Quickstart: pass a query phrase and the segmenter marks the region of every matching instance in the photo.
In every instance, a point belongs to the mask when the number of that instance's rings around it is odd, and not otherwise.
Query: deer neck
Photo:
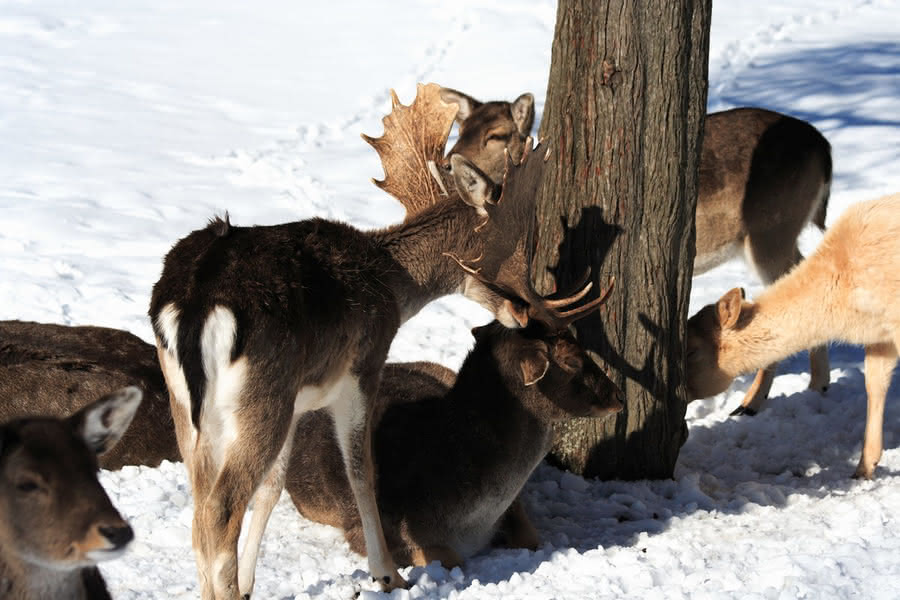
[[[443,253],[450,253],[472,259],[481,253],[480,237],[474,231],[482,220],[473,209],[457,198],[451,198],[438,203],[410,216],[402,223],[373,233],[373,237],[391,256],[398,268],[396,272],[387,274],[387,283],[393,290],[400,304],[402,321],[406,321],[428,303],[438,298],[461,290],[465,274],[453,260]]]
[[[30,563],[0,547],[0,598],[11,600],[84,600],[85,596],[80,569],[66,570],[57,570]]]
[[[743,311],[736,328],[722,336],[728,347],[728,353],[732,359],[734,375],[752,371],[777,362],[795,353],[827,343],[833,336],[832,291],[824,281],[818,281],[820,275],[814,265],[803,264],[771,286],[747,309]]]

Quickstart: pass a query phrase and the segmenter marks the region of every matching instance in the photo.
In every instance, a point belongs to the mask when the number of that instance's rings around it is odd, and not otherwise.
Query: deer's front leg
[[[399,573],[388,550],[375,497],[374,468],[372,457],[371,424],[372,404],[377,383],[373,386],[370,395],[364,394],[357,378],[348,374],[341,384],[342,388],[330,406],[334,422],[336,437],[341,450],[349,482],[359,510],[371,575],[385,591],[409,586]]]

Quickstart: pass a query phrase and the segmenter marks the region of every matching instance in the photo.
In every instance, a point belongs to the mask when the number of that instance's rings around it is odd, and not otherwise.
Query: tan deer
[[[154,347],[125,331],[108,328],[88,326],[73,327],[53,324],[13,321],[0,321],[0,398],[8,399],[0,405],[0,422],[35,414],[63,417],[73,414],[104,394],[127,385],[135,385],[143,391],[143,400],[121,441],[99,457],[100,467],[107,469],[118,469],[125,465],[157,466],[163,460],[180,461],[167,392]]]
[[[448,153],[448,158],[454,154],[461,154],[494,181],[499,183],[502,179],[506,165],[504,154],[507,149],[515,161],[520,160],[535,119],[534,96],[529,93],[522,93],[514,102],[498,101],[481,102],[459,91],[449,88],[441,88],[441,98],[448,103],[455,103],[460,107],[455,117],[459,127],[458,140]]]
[[[551,447],[553,423],[566,418],[589,416],[602,417],[622,409],[618,390],[565,329],[554,331],[536,322],[523,329],[509,329],[496,322],[473,330],[476,342],[455,379],[452,371],[430,363],[387,364],[379,393],[379,406],[386,409],[375,430],[375,462],[377,469],[377,494],[389,549],[399,565],[424,565],[438,559],[449,569],[492,542],[512,547],[537,548],[537,533],[516,498],[528,478]],[[311,519],[343,528],[353,551],[365,554],[360,519],[341,468],[341,456],[328,415],[319,411],[303,417],[299,424],[286,487],[300,513]],[[298,450],[301,443],[310,451]]]
[[[900,274],[900,193],[886,197],[850,206],[828,231],[816,251],[768,289],[754,302],[746,302],[740,289],[732,289],[716,303],[705,307],[689,319],[687,342],[687,387],[692,398],[701,398],[723,391],[736,376],[781,359],[803,349],[836,340],[865,345],[865,374],[868,403],[862,454],[854,477],[870,479],[881,456],[884,401],[900,346]]]
[[[707,115],[699,171],[699,187],[696,214],[696,252],[693,275],[697,275],[741,254],[767,286],[786,273],[802,259],[796,243],[799,235],[810,221],[823,230],[832,172],[830,144],[810,123],[760,108],[738,108]],[[761,369],[739,408],[731,414],[755,414],[768,395],[777,365],[771,364]],[[827,389],[829,378],[827,349],[821,346],[810,350],[811,377],[809,387],[821,391]]]
[[[375,499],[370,435],[374,401],[388,349],[399,325],[433,299],[460,290],[512,324],[532,318],[552,320],[590,309],[600,298],[573,309],[568,306],[588,292],[590,283],[572,297],[553,300],[504,292],[522,285],[528,274],[520,260],[532,220],[520,207],[531,203],[544,166],[544,152],[524,153],[521,166],[509,169],[501,196],[490,179],[459,155],[454,155],[450,177],[438,168],[457,108],[440,101],[438,85],[420,86],[414,104],[405,108],[394,95],[393,112],[385,118],[385,136],[367,139],[380,154],[387,176],[377,184],[403,202],[409,212],[403,224],[366,233],[344,224],[315,219],[273,226],[236,227],[221,219],[177,242],[165,259],[163,273],[153,290],[150,311],[162,370],[168,386],[178,442],[190,476],[194,500],[193,542],[204,600],[231,600],[251,594],[259,546],[268,517],[281,492],[294,439],[293,430],[300,415],[314,409],[326,409],[332,417],[348,480],[361,518],[371,574],[385,590],[406,586],[388,552]],[[237,545],[242,519],[252,496],[255,507],[238,567]],[[458,268],[445,254],[479,274],[480,280]]]
[[[0,425],[0,581],[0,598],[7,600],[93,600],[109,598],[103,578],[96,567],[97,563],[120,556],[133,538],[132,530],[115,509],[97,479],[97,456],[114,446],[127,428],[142,398],[138,388],[129,387],[97,400],[69,418],[33,417],[17,419]],[[4,404],[18,400],[4,396]]]

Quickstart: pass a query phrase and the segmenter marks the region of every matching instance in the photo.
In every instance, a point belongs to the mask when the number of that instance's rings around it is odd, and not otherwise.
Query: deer
[[[900,279],[897,274],[900,257],[900,193],[851,205],[829,229],[815,252],[778,280],[753,302],[746,301],[740,288],[731,289],[715,303],[705,306],[688,320],[685,363],[688,393],[692,399],[705,397],[724,391],[736,376],[784,358],[803,349],[836,340],[864,345],[867,404],[866,422],[861,456],[853,477],[871,479],[882,453],[883,416],[885,399],[900,347],[900,311],[896,299],[900,291]]]
[[[0,597],[10,600],[100,600],[111,598],[96,564],[122,556],[135,534],[113,506],[97,477],[97,455],[109,450],[122,437],[141,401],[141,391],[135,387],[127,387],[96,400],[65,419],[43,416],[17,418],[0,425],[0,593]],[[5,398],[5,402],[16,402],[15,398]]]
[[[535,120],[535,108],[533,94],[523,93],[512,102],[500,101],[481,102],[455,89],[444,87],[440,91],[441,98],[448,103],[458,104],[459,108],[455,119],[459,128],[458,140],[448,153],[445,164],[453,154],[461,154],[495,182],[501,183],[506,164],[503,152],[508,152],[515,161],[520,160]]]
[[[509,159],[502,189],[458,153],[451,158],[449,171],[441,167],[446,139],[458,108],[441,101],[437,84],[419,85],[415,101],[406,108],[392,91],[392,112],[384,118],[385,132],[381,138],[363,137],[381,156],[386,179],[373,181],[404,204],[408,214],[401,224],[369,232],[320,218],[269,226],[237,227],[221,217],[178,241],[164,258],[162,274],[153,288],[149,312],[161,367],[167,386],[179,449],[188,470],[194,502],[192,538],[203,600],[230,600],[251,595],[260,543],[268,518],[282,491],[298,418],[310,410],[325,409],[332,419],[347,478],[361,519],[370,573],[384,591],[407,586],[387,549],[375,497],[370,433],[376,394],[388,349],[398,327],[431,300],[458,291],[489,309],[506,325],[519,326],[533,319],[553,322],[591,309],[601,297],[575,306],[591,289],[592,281],[564,298],[529,296],[522,257],[532,237],[534,195],[547,154],[540,146],[524,153],[518,166]],[[254,509],[239,564],[237,550],[241,522],[252,497]]]
[[[35,414],[63,418],[82,409],[102,395],[131,384],[142,389],[143,398],[129,427],[118,444],[99,456],[99,466],[104,469],[117,470],[126,465],[158,466],[163,460],[180,461],[169,404],[168,394],[154,347],[127,331],[95,326],[68,326],[55,324],[15,321],[0,321],[0,398],[8,399],[0,405],[0,422]]]
[[[709,114],[706,118],[699,168],[699,185],[695,219],[696,233],[696,253],[693,266],[695,277],[737,256],[742,256],[755,271],[765,286],[770,285],[802,260],[796,240],[809,222],[824,231],[832,172],[830,145],[821,133],[809,123],[783,114],[759,108],[744,107]],[[777,368],[775,364],[762,365],[740,405],[730,414],[754,416],[767,397]],[[810,388],[825,393],[829,384],[829,366],[826,346],[810,349]]]
[[[538,549],[538,535],[517,497],[528,478],[552,446],[553,422],[575,417],[603,417],[621,410],[620,392],[566,329],[551,329],[536,320],[525,328],[509,329],[496,321],[472,330],[476,341],[458,373],[432,363],[388,363],[377,398],[382,415],[374,431],[377,493],[388,545],[396,564],[424,566],[437,559],[449,570],[489,544]],[[285,486],[299,512],[309,519],[342,528],[353,552],[365,554],[360,518],[341,467],[341,456],[328,415],[320,410],[303,416],[298,423],[295,446]],[[297,450],[301,443],[317,451]]]

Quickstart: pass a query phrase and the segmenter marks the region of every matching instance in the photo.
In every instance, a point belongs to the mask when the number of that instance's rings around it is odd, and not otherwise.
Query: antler
[[[443,159],[446,142],[459,107],[455,104],[448,104],[441,99],[439,84],[417,84],[417,95],[412,104],[407,107],[401,104],[395,92],[391,90],[392,112],[383,118],[384,134],[376,139],[362,133],[362,138],[374,148],[381,159],[385,175],[384,180],[372,179],[374,184],[400,201],[407,210],[408,216],[416,213],[445,197],[447,193],[441,172],[436,167]]]
[[[606,302],[614,284],[614,279],[599,296],[580,306],[575,307],[592,289],[591,272],[589,267],[570,293],[558,298],[543,297],[534,288],[531,281],[536,223],[536,197],[550,150],[544,150],[541,144],[533,148],[529,137],[521,161],[517,164],[507,155],[501,195],[497,203],[485,203],[483,207],[489,218],[478,228],[477,234],[483,236],[483,253],[476,258],[464,259],[452,254],[446,254],[470,275],[494,293],[511,302],[514,307],[526,306],[524,316],[538,320],[551,327],[561,329],[596,310]],[[517,319],[524,324],[526,319]]]

